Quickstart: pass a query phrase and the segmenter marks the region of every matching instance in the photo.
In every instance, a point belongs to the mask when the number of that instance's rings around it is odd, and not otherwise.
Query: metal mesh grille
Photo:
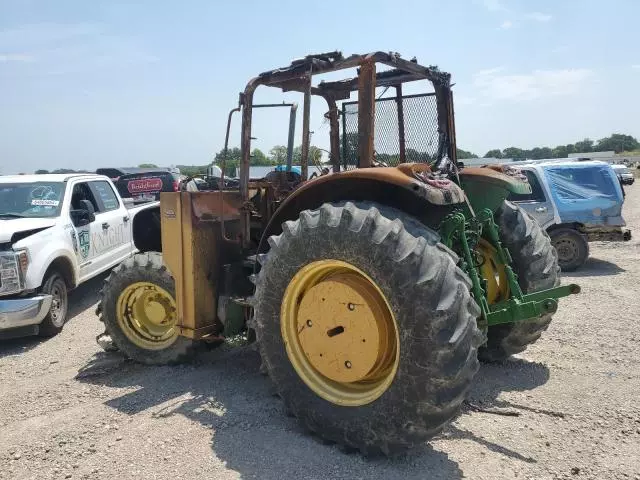
[[[437,106],[435,94],[428,94],[410,95],[402,97],[402,105],[405,135],[405,148],[406,162],[428,162],[435,159],[438,151],[438,139]],[[374,147],[376,154],[376,161],[385,163],[390,166],[394,166],[400,163],[400,134],[398,108],[398,101],[396,97],[376,99],[374,126]],[[358,102],[343,102],[342,107],[341,161],[344,168],[349,169],[356,168],[358,164]]]

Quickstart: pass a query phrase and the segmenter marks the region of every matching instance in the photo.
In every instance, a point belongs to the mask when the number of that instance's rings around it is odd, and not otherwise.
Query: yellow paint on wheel
[[[397,325],[390,306],[378,285],[367,275],[355,266],[339,260],[322,260],[311,263],[298,271],[287,287],[281,307],[281,331],[291,363],[302,380],[319,396],[335,404],[347,406],[358,406],[372,402],[385,392],[392,383],[398,368],[400,345]]]
[[[500,302],[509,298],[509,287],[506,275],[505,266],[498,262],[495,248],[486,239],[480,239],[476,248],[476,251],[481,258],[481,262],[480,268],[481,276],[486,280],[486,294],[488,304],[494,304]]]
[[[173,344],[178,337],[178,331],[176,327],[177,311],[175,300],[171,294],[159,286],[149,282],[136,282],[125,288],[120,295],[117,302],[117,319],[119,327],[131,342],[141,348],[149,350],[159,350],[167,348]]]

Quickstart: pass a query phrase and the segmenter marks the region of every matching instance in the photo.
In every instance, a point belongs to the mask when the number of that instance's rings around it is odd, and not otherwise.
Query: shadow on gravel
[[[101,289],[105,278],[108,276],[109,272],[106,272],[82,284],[76,289],[71,292],[69,296],[69,310],[67,319],[67,323],[73,320],[78,315],[90,307],[98,302],[100,289]]]
[[[30,326],[21,328],[4,331],[0,331],[0,358],[7,356],[18,355],[30,350],[47,341],[49,338],[42,338],[37,336],[38,330],[36,326]],[[99,291],[105,278],[109,273],[104,273],[84,283],[69,294],[69,308],[67,318],[67,323],[71,321],[78,315],[97,302],[99,295]]]
[[[574,277],[605,276],[616,275],[625,272],[626,270],[611,262],[590,257],[587,260],[583,266],[576,271],[566,273],[567,276]]]
[[[182,415],[210,429],[212,434],[212,454],[226,463],[227,468],[237,471],[246,479],[318,478],[417,479],[462,479],[462,470],[445,453],[435,450],[429,445],[406,457],[391,460],[382,458],[367,459],[357,454],[347,454],[335,445],[326,444],[301,430],[296,419],[287,416],[268,378],[259,373],[260,360],[258,354],[249,347],[230,348],[222,347],[199,357],[195,364],[170,367],[148,367],[132,363],[116,353],[98,353],[89,364],[79,371],[75,378],[80,382],[114,388],[136,388],[104,403],[124,414],[149,416],[159,422],[174,415]]]
[[[562,414],[534,408],[498,399],[501,392],[519,391],[519,392],[532,390],[546,383],[551,375],[546,365],[536,362],[531,362],[521,359],[512,359],[500,364],[482,364],[480,369],[474,381],[474,386],[463,408],[463,414],[481,414],[516,417],[526,412],[556,416],[562,416]],[[471,440],[494,452],[528,463],[536,463],[536,459],[527,456],[490,441],[468,430],[461,429],[453,425],[445,430],[445,438]]]

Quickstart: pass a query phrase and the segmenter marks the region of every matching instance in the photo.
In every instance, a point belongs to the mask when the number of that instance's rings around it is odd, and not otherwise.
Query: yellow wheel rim
[[[158,350],[167,348],[174,343],[178,336],[178,331],[176,327],[177,311],[175,301],[171,294],[157,285],[147,282],[137,282],[126,287],[120,295],[117,302],[117,320],[120,327],[129,340],[139,347],[149,350]]]
[[[481,275],[486,281],[486,287],[487,303],[492,304],[500,302],[509,298],[509,287],[504,266],[499,263],[496,257],[496,250],[489,242],[484,239],[480,239],[476,248],[476,252],[480,255],[482,263],[480,267]]]
[[[382,395],[392,383],[398,368],[400,348],[397,324],[389,304],[381,290],[371,278],[359,269],[348,263],[337,260],[320,260],[307,265],[298,271],[286,289],[281,307],[281,332],[289,359],[297,373],[310,389],[326,400],[342,406],[356,406],[368,404]]]

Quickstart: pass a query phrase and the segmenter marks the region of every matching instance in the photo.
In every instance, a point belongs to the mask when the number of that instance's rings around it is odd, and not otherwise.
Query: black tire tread
[[[585,235],[574,229],[569,227],[561,227],[553,229],[550,233],[551,243],[554,244],[554,240],[564,235],[574,238],[580,251],[578,258],[574,261],[569,263],[559,261],[561,271],[565,271],[567,272],[574,271],[583,265],[589,256],[589,244]]]
[[[105,333],[111,337],[114,346],[129,358],[140,363],[150,365],[160,365],[181,363],[191,359],[200,345],[200,343],[181,336],[170,346],[162,350],[150,350],[144,349],[132,343],[122,331],[117,322],[116,311],[117,300],[124,288],[134,282],[145,281],[157,284],[175,296],[175,286],[173,278],[162,261],[162,254],[157,252],[144,252],[130,257],[115,267],[106,279],[100,292],[100,300],[96,309],[96,313],[105,325]]]
[[[403,453],[437,434],[458,412],[478,369],[477,348],[484,340],[475,322],[481,311],[470,294],[470,280],[456,265],[456,256],[442,245],[437,234],[400,211],[376,204],[347,202],[343,204],[324,204],[320,209],[301,212],[298,220],[285,222],[281,235],[268,238],[271,248],[256,280],[254,327],[263,363],[285,404],[285,409],[297,417],[306,429],[327,440],[369,455],[395,455]],[[378,400],[360,407],[339,407],[320,398],[307,387],[290,364],[280,335],[279,312],[283,292],[293,273],[305,264],[328,256],[333,248],[333,256],[363,268],[383,289],[392,289],[396,297],[387,296],[396,316],[401,338],[401,351],[420,352],[420,359],[408,355],[401,363],[393,384]],[[385,260],[398,286],[394,291],[390,281],[376,275],[375,265],[381,264]]]
[[[68,313],[68,286],[65,281],[63,276],[56,271],[50,271],[47,275],[43,283],[42,292],[48,293],[52,283],[57,279],[60,279],[65,285],[67,298],[65,299],[67,311],[65,313],[65,318],[63,324],[58,327],[52,322],[50,311],[45,317],[38,327],[38,335],[45,338],[52,337],[61,332],[67,319],[66,316]]]
[[[513,261],[512,267],[518,276],[519,284],[525,294],[554,287],[561,283],[556,249],[551,245],[550,237],[531,216],[513,203],[506,201],[496,215],[496,220],[503,245],[508,249]],[[479,359],[489,362],[499,362],[525,350],[527,346],[536,342],[548,327],[552,319],[552,314],[546,314],[540,317],[526,320],[511,324],[496,325],[489,328],[487,344],[479,349]]]

